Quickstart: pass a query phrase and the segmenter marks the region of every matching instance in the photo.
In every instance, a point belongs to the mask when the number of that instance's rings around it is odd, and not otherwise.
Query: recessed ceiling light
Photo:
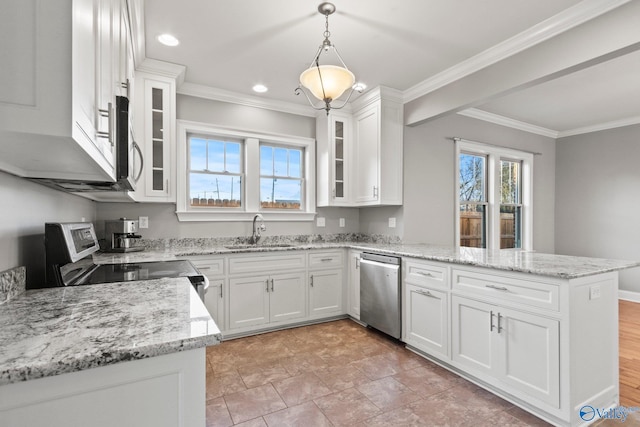
[[[176,46],[179,44],[179,40],[177,38],[170,34],[163,34],[157,37],[159,42],[167,46],[172,46],[170,47]]]
[[[360,92],[364,91],[366,89],[367,85],[361,82],[356,82],[353,87],[354,90]]]
[[[257,84],[253,86],[252,90],[258,93],[264,93],[268,91],[268,89],[265,85],[259,84]]]

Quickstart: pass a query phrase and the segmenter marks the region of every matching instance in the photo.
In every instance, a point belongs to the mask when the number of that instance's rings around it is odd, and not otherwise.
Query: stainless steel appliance
[[[145,249],[141,246],[133,246],[133,240],[143,237],[137,234],[138,228],[138,221],[124,218],[121,218],[117,220],[111,220],[105,221],[105,231],[107,243],[106,251],[111,252],[122,252],[141,251]]]
[[[143,169],[143,152],[132,136],[132,128],[129,118],[129,101],[127,97],[116,96],[115,113],[109,108],[109,132],[101,136],[107,137],[115,147],[116,152],[115,173],[115,182],[44,178],[29,178],[32,180],[56,189],[69,192],[134,191],[136,183],[139,179]],[[113,114],[115,114],[115,121],[110,120]],[[135,158],[136,152],[139,157],[136,162]],[[139,171],[133,170],[137,166]]]
[[[401,295],[400,276],[401,259],[397,257],[366,252],[361,254],[360,268],[360,320],[370,326],[398,339],[401,337]]]
[[[91,255],[99,250],[98,240],[92,223],[46,223],[45,228],[46,282],[44,287],[51,287],[85,285],[165,278],[188,277],[202,301],[209,283],[208,279],[197,270],[189,260],[172,260],[168,261],[112,264],[94,264],[93,260]]]

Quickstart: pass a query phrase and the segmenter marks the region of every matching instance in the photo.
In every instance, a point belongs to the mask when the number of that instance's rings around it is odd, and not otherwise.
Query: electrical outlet
[[[318,217],[317,220],[317,227],[325,227],[325,218],[323,217]]]
[[[140,216],[139,218],[139,222],[138,227],[141,229],[147,229],[149,226],[149,221],[147,216]]]
[[[339,227],[345,227],[345,218],[340,218],[339,221]]]
[[[590,300],[599,299],[601,296],[601,289],[600,285],[594,285],[589,288],[589,298]]]
[[[388,224],[389,228],[395,228],[396,226],[396,219],[395,217],[391,217],[390,219],[389,217]]]

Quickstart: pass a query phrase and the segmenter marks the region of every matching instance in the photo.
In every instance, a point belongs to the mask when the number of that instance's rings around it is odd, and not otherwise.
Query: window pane
[[[520,203],[520,190],[521,186],[520,179],[520,162],[501,160],[501,203],[508,204],[516,204]]]
[[[190,169],[193,170],[204,171],[206,168],[206,140],[197,138],[190,138]]]
[[[521,248],[521,238],[522,222],[521,220],[522,206],[500,206],[500,249],[511,248]]]
[[[197,173],[189,173],[190,200],[191,206],[231,207],[241,207],[242,193],[241,177],[229,175]]]
[[[241,157],[240,152],[241,148],[239,143],[226,142],[226,171],[230,173],[241,173]]]
[[[302,169],[301,165],[302,159],[302,152],[299,150],[295,150],[291,149],[289,152],[289,172],[288,176],[297,178],[301,178]]]
[[[268,175],[273,176],[273,148],[268,146],[260,146],[260,175]]]
[[[291,209],[301,209],[301,205],[302,181],[295,179],[269,178],[261,178],[260,183],[260,199],[262,208]]]
[[[461,153],[459,160],[459,169],[460,201],[479,201],[481,202],[486,200],[485,191],[485,165],[486,161],[485,157],[474,155]]]
[[[274,176],[288,176],[288,150],[283,148],[274,148]]]
[[[486,248],[486,209],[485,205],[469,204],[460,204],[460,247],[471,247]]]
[[[220,172],[224,172],[224,155],[225,143],[220,141],[214,141],[208,140],[208,161],[207,170],[211,171]]]

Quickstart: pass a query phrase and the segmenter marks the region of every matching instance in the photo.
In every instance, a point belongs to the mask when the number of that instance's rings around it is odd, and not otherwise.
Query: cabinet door
[[[286,321],[306,317],[306,290],[304,273],[300,272],[295,273],[272,275],[270,277],[270,322]]]
[[[348,289],[348,314],[354,318],[360,320],[360,252],[351,251],[349,254],[349,266]]]
[[[311,272],[310,277],[310,316],[315,317],[323,317],[332,314],[339,314],[342,310],[342,284],[343,276],[341,268],[340,270],[328,270]]]
[[[116,33],[119,27],[119,14],[116,7],[116,2],[109,0],[97,0],[97,25],[96,32],[97,36],[96,101],[97,114],[96,127],[98,137],[96,140],[99,148],[109,163],[113,166],[115,158],[115,83],[117,79],[115,71],[117,46],[116,45]]]
[[[224,279],[217,279],[215,280],[210,280],[210,284],[205,295],[205,305],[209,313],[220,330],[224,330]]]
[[[379,191],[379,148],[380,144],[379,123],[380,119],[378,106],[377,105],[364,111],[355,117],[355,138],[354,142],[356,171],[355,175],[356,181],[356,188],[354,198],[355,202],[361,204],[372,203],[378,201]]]
[[[555,407],[559,407],[559,365],[560,361],[559,344],[559,321],[503,308],[499,308],[499,317],[496,321],[496,331],[500,339],[501,370],[500,375],[503,381],[516,389],[536,398]]]
[[[497,312],[494,307],[488,304],[453,295],[452,300],[452,359],[459,364],[464,366],[471,373],[487,373],[493,375],[499,362],[494,349],[494,342]]]
[[[260,277],[236,278],[229,279],[229,329],[240,328],[265,324],[269,322],[269,293],[267,287],[271,285],[268,276],[258,276]]]
[[[404,332],[405,342],[419,349],[442,358],[448,358],[449,353],[448,346],[448,314],[447,293],[431,289],[428,289],[413,285],[406,285],[404,308],[405,317]]]

